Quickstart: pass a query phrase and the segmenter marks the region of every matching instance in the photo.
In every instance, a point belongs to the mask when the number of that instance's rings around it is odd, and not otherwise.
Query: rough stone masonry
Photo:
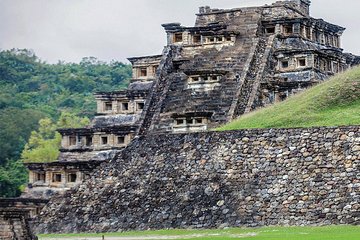
[[[60,232],[83,232],[135,230],[170,228],[210,228],[230,226],[297,225],[352,224],[360,224],[360,126],[298,129],[275,129],[164,135],[150,135],[136,139],[115,159],[108,164],[104,164],[85,182],[62,197],[54,198],[41,214],[36,227],[37,233]]]
[[[25,200],[22,201],[14,199],[0,199],[0,240],[35,240],[38,238],[32,234],[29,223],[31,211],[34,210],[35,206],[41,204],[45,203],[40,200],[35,202],[30,206],[29,203]]]
[[[270,130],[256,130],[235,132],[168,135],[152,135],[204,131],[226,123],[254,109],[284,100],[289,96],[320,82],[359,63],[360,57],[343,52],[340,39],[345,28],[310,16],[310,0],[277,1],[271,5],[230,9],[213,9],[209,7],[201,7],[193,27],[187,27],[177,23],[163,24],[167,37],[167,43],[161,55],[130,58],[133,68],[133,75],[128,90],[95,94],[99,114],[87,128],[60,130],[63,145],[59,162],[51,169],[33,165],[33,186],[59,188],[80,184],[60,198],[55,198],[42,214],[36,229],[41,232],[114,231],[131,229],[238,226],[255,226],[279,224],[297,225],[302,224],[359,223],[358,201],[359,167],[359,127]],[[70,169],[71,161],[110,160],[118,151],[123,151],[116,159],[104,164],[93,174],[78,167]],[[59,166],[64,166],[66,171],[59,172]],[[83,174],[89,176],[81,184]]]
[[[161,133],[177,133],[205,131],[229,122],[243,114],[258,108],[284,100],[289,96],[325,80],[331,76],[360,63],[360,57],[344,52],[341,45],[341,37],[345,28],[310,16],[310,0],[277,1],[270,5],[229,9],[213,9],[209,7],[200,7],[194,26],[187,27],[177,23],[162,24],[167,36],[167,43],[161,55],[136,57],[129,58],[133,72],[128,89],[119,91],[94,93],[97,103],[97,115],[88,127],[73,129],[59,129],[62,136],[62,144],[58,161],[50,164],[38,163],[26,165],[30,171],[29,185],[24,196],[49,198],[55,192],[61,193],[83,181],[83,175],[91,175],[92,170],[101,162],[110,160],[138,135]]]

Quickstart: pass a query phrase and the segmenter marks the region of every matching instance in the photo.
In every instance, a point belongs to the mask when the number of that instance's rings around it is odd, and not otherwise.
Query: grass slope
[[[129,240],[127,239],[137,240],[150,239],[148,240],[163,239],[163,240],[170,239],[183,240],[187,239],[202,240],[232,240],[236,239],[251,240],[356,240],[360,239],[360,226],[327,226],[325,227],[282,227],[248,228],[234,228],[223,230],[168,230],[152,231],[138,232],[118,233],[96,234],[79,234],[57,235],[40,235],[38,240],[53,240],[57,239],[70,240],[78,240],[89,239],[93,240],[102,239],[102,235],[105,235],[104,239],[119,240]]]
[[[356,67],[341,74],[336,75],[327,81],[291,97],[286,101],[249,113],[230,123],[219,128],[218,130],[232,130],[254,128],[285,128],[302,127],[325,126],[333,126],[356,125],[360,125],[360,67]]]

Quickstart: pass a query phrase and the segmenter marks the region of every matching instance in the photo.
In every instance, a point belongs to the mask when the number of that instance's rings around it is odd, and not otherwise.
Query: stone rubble
[[[68,192],[64,196],[53,199],[40,215],[35,231],[43,233],[97,232],[177,228],[216,228],[245,226],[252,227],[275,225],[316,225],[339,224],[360,224],[360,126],[347,127],[296,129],[272,129],[184,134],[150,135],[138,138],[115,159],[99,168],[83,184]]]

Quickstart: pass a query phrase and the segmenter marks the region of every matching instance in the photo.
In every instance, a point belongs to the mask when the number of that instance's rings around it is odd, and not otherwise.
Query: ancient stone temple
[[[94,94],[97,102],[97,115],[93,120],[90,126],[84,128],[70,129],[59,129],[58,131],[62,136],[60,155],[58,161],[49,163],[29,163],[25,164],[29,170],[29,183],[22,197],[49,198],[56,193],[62,193],[79,184],[97,167],[102,163],[112,158],[129,144],[136,134],[139,124],[139,120],[154,79],[156,69],[159,64],[159,57],[144,57],[128,59],[133,63],[134,69],[134,76],[127,90],[112,92],[98,92]]]
[[[35,199],[27,199],[24,198],[20,199],[0,199],[0,240],[33,240],[37,239],[33,234],[30,227],[30,222],[34,216],[38,215],[40,211],[44,206],[47,202],[47,200]]]
[[[63,138],[60,158],[58,162],[45,164],[29,164],[30,174],[30,184],[26,194],[34,194],[38,191],[37,195],[50,196],[53,191],[64,191],[80,183],[99,164],[112,158],[129,144],[135,136],[162,133],[180,133],[205,131],[230,121],[259,107],[263,107],[285,99],[289,96],[322,81],[335,74],[360,63],[360,58],[351,54],[344,53],[341,47],[341,36],[345,28],[330,23],[310,16],[310,0],[278,1],[271,5],[230,9],[213,9],[209,7],[201,7],[196,15],[195,27],[187,27],[177,23],[163,24],[167,39],[167,43],[161,55],[129,58],[133,68],[133,78],[127,90],[95,93],[98,114],[89,127],[78,129],[59,129]]]
[[[262,107],[285,99],[289,96],[326,79],[330,76],[346,69],[352,64],[348,54],[344,54],[341,48],[341,36],[345,28],[327,22],[321,19],[314,19],[309,14],[310,1],[306,0],[276,2],[269,6],[241,8],[235,9],[212,9],[208,7],[201,7],[194,27],[185,27],[178,23],[171,23],[162,25],[167,33],[168,44],[165,48],[151,96],[148,98],[140,133],[155,132],[189,132],[206,130],[227,122],[258,107]]]

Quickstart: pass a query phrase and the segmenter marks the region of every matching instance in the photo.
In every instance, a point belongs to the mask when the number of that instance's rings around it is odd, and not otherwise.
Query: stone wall
[[[213,29],[203,29],[195,34],[202,34],[202,38],[214,38],[227,35],[232,37],[233,41],[218,42],[214,40],[210,43],[195,44],[189,45],[181,43],[181,48],[179,52],[173,56],[173,61],[177,62],[172,74],[168,74],[165,79],[168,83],[169,89],[161,106],[161,111],[158,117],[153,120],[151,128],[152,132],[169,132],[174,131],[175,125],[174,114],[186,114],[211,113],[207,120],[207,124],[209,128],[215,127],[222,123],[226,123],[233,114],[229,114],[230,110],[235,99],[244,98],[247,104],[250,86],[253,82],[249,80],[249,88],[239,89],[243,85],[242,82],[250,79],[245,79],[248,72],[254,69],[250,67],[256,67],[260,69],[259,65],[264,52],[259,51],[259,55],[254,57],[254,51],[258,50],[259,46],[258,36],[259,28],[259,22],[261,18],[261,9],[257,8],[247,8],[235,12],[231,18],[225,14],[216,14],[218,19],[215,20],[208,16],[198,16],[196,27],[203,26],[203,21],[209,22],[209,18],[215,22],[220,21],[229,24],[225,26],[220,25]],[[190,76],[197,76],[203,80],[197,80],[197,84],[190,85],[189,80]],[[214,77],[218,77],[216,81],[210,78]],[[258,57],[259,61],[254,60]],[[256,70],[253,74],[257,74]]]
[[[194,27],[186,27],[178,23],[170,23],[162,25],[167,33],[168,43],[164,50],[151,93],[147,100],[141,119],[142,124],[139,134],[174,132],[191,132],[214,128],[250,111],[283,100],[292,95],[328,78],[334,74],[343,71],[354,64],[358,63],[357,56],[344,54],[340,44],[340,38],[345,28],[309,16],[308,11],[309,7],[308,2],[298,0],[296,1],[279,1],[271,5],[230,9],[212,9],[208,7],[201,7]],[[199,127],[195,123],[199,116],[207,122]],[[136,62],[132,61],[134,69],[138,68]],[[181,119],[186,119],[187,124],[182,124]]]
[[[12,199],[0,199],[0,240],[33,240],[37,239],[32,233],[29,223],[30,215],[30,209],[24,206],[20,207],[17,205],[26,204],[23,202],[18,202]]]
[[[91,174],[91,172],[99,166],[104,161],[98,160],[91,160],[91,158],[87,161],[57,161],[49,163],[25,163],[25,165],[29,171],[29,182],[21,196],[22,198],[49,199],[56,194],[60,194],[81,183],[86,176]],[[108,155],[108,159],[113,158],[118,151]],[[70,155],[63,155],[62,153],[61,157],[65,157]]]
[[[36,226],[37,232],[84,232],[171,228],[212,228],[230,226],[297,225],[360,224],[360,126],[298,129],[272,129],[165,135],[150,135],[138,138],[114,160],[98,169],[88,180],[62,197],[55,199],[45,208]]]
[[[4,210],[0,209],[0,239],[3,240],[15,240],[13,239],[22,240],[32,240],[36,238],[31,234],[27,219],[28,213],[25,211],[13,209],[14,210]]]

